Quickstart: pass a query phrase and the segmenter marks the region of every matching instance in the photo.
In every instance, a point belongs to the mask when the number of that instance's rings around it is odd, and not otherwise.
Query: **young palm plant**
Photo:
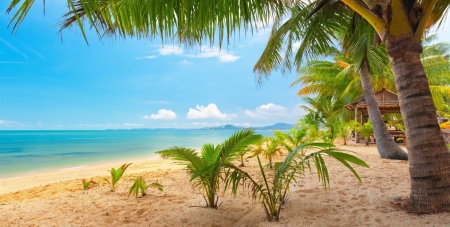
[[[361,126],[360,131],[361,136],[365,139],[366,143],[366,147],[367,146],[369,145],[370,136],[372,136],[374,132],[373,133],[373,128],[371,123],[370,121],[365,123]]]
[[[293,151],[288,154],[283,162],[276,162],[274,165],[274,171],[263,167],[260,160],[259,156],[257,157],[260,171],[260,180],[256,180],[246,172],[236,168],[230,168],[225,177],[227,187],[231,187],[234,194],[241,183],[249,182],[253,192],[253,198],[259,200],[264,210],[269,221],[279,221],[281,208],[287,198],[290,189],[291,183],[295,183],[307,170],[311,170],[311,163],[315,165],[319,179],[322,183],[325,190],[328,190],[330,183],[328,170],[326,166],[325,161],[322,156],[327,155],[336,159],[349,169],[361,183],[361,179],[350,163],[365,167],[369,167],[364,161],[350,154],[343,152],[330,143],[307,143],[296,147]],[[319,150],[307,155],[300,153],[306,148],[314,148]]]
[[[255,149],[253,155],[250,157],[255,157],[261,154],[263,157],[269,161],[269,164],[268,164],[270,168],[273,168],[273,159],[277,156],[282,155],[282,147],[279,138],[267,137],[260,143],[263,143],[261,144],[256,146],[257,149]],[[265,144],[265,148],[264,148],[262,144]]]
[[[306,130],[302,129],[295,128],[291,128],[288,133],[281,131],[274,131],[274,135],[279,139],[281,144],[286,148],[289,153],[296,147],[303,143],[306,138],[307,134]]]
[[[109,171],[111,174],[111,181],[110,181],[106,178],[101,178],[104,180],[110,185],[111,191],[115,192],[115,187],[117,183],[121,178],[126,169],[133,163],[126,164],[126,163],[119,168],[117,170],[113,168]]]
[[[159,191],[163,191],[163,185],[160,184],[156,182],[149,185],[146,185],[146,184],[142,177],[137,177],[136,179],[132,179],[134,182],[129,191],[129,194],[133,194],[136,198],[139,196],[139,192],[141,192],[141,195],[144,196],[146,195],[146,192],[149,187],[155,188],[159,190]]]
[[[258,142],[263,136],[255,134],[254,130],[250,129],[244,129],[234,133],[226,140],[223,143],[216,146],[212,144],[203,144],[200,154],[193,149],[188,148],[176,147],[156,152],[161,155],[162,158],[175,160],[177,164],[186,165],[186,170],[191,176],[190,181],[192,181],[194,186],[198,188],[202,191],[207,207],[217,209],[218,205],[218,195],[219,185],[223,176],[223,174],[229,166],[234,166],[231,162],[236,159],[236,154],[241,151],[245,150],[250,145]]]

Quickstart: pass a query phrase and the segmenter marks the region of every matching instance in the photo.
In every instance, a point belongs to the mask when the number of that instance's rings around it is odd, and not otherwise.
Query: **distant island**
[[[247,127],[237,126],[230,124],[219,126],[214,127],[194,128],[188,129],[188,130],[238,130],[245,128],[252,128],[256,130],[286,130],[290,129],[294,127],[293,124],[281,123],[276,123],[276,124],[268,126],[258,127]],[[135,128],[131,129],[106,129],[109,130],[186,130],[187,129],[169,128]]]
[[[292,124],[282,123],[277,123],[275,124],[270,126],[256,127],[248,127],[256,130],[285,130],[293,128],[293,126]],[[237,126],[229,124],[226,125],[214,127],[209,127],[201,128],[198,130],[237,130],[245,128],[247,128],[247,127]]]

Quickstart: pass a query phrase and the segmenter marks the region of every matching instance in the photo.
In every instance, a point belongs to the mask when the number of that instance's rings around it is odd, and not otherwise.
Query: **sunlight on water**
[[[34,171],[55,168],[59,168],[65,170],[80,168],[90,163],[102,161],[118,160],[125,158],[152,156],[154,152],[176,146],[198,149],[205,143],[210,143],[217,144],[228,138],[234,132],[226,130],[145,130],[141,131],[135,130],[106,130],[104,131],[0,131],[0,176]],[[272,135],[272,131],[258,131],[258,133],[268,136]]]

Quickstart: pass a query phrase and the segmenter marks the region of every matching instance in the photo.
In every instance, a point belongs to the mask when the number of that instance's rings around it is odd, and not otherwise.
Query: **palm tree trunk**
[[[367,64],[367,60],[365,60],[360,70],[361,81],[365,102],[366,100],[369,115],[373,128],[376,138],[378,151],[382,159],[383,158],[388,159],[407,160],[409,155],[404,151],[397,145],[388,132],[377,103],[373,88],[371,81],[370,74]]]
[[[421,46],[415,43],[411,40],[412,35],[404,35],[395,37],[390,36],[386,37],[389,57],[394,75],[402,115],[404,120],[406,136],[408,142],[407,146],[409,158],[409,165],[411,185],[410,206],[411,210],[417,212],[425,212],[450,211],[450,155],[437,122],[436,111],[429,88],[428,81],[419,55],[422,50]]]

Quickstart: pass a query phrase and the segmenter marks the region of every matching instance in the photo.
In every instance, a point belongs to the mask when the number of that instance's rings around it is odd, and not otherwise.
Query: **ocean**
[[[175,146],[199,149],[203,144],[208,143],[219,144],[229,137],[235,131],[229,130],[183,130],[155,129],[153,130],[95,130],[83,131],[78,130],[70,131],[58,131],[54,130],[44,131],[0,131],[0,178],[32,174],[41,171],[53,169],[62,169],[81,168],[90,164],[100,162],[134,158],[155,156],[154,152]],[[265,136],[270,136],[274,133],[270,130],[261,130],[256,132]]]

